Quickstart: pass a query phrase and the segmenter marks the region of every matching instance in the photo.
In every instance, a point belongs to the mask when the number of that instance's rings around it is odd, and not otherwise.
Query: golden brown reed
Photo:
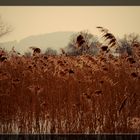
[[[96,57],[91,55],[71,56],[48,56],[40,55],[35,58],[34,56],[30,57],[21,56],[11,57],[6,61],[0,63],[0,132],[3,133],[132,133],[136,133],[140,132],[140,128],[138,124],[140,120],[140,69],[140,63],[138,56],[134,58],[128,57],[122,57],[116,58],[112,56],[106,57],[106,55],[102,56],[100,55]]]

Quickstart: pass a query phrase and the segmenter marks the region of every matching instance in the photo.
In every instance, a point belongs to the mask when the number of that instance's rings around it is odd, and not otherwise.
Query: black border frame
[[[30,140],[97,140],[95,139],[100,140],[138,140],[140,139],[140,135],[138,134],[131,134],[127,135],[123,134],[115,134],[117,135],[109,134],[92,134],[94,135],[90,134],[91,135],[83,134],[33,134],[35,135],[31,134],[9,134],[5,135],[3,134],[1,135],[0,136],[0,140],[27,140],[25,139]]]
[[[140,6],[140,0],[0,0],[0,6]],[[39,134],[35,135],[27,134],[0,134],[0,140],[19,140],[17,139],[23,140],[27,139],[29,140],[33,139],[34,140],[38,139],[45,140],[43,139],[56,140],[54,139],[63,140],[68,139],[77,140],[81,140],[79,139],[86,140],[88,139],[93,140],[95,139],[100,140],[113,140],[111,139],[118,140],[139,140],[140,138],[140,134],[95,134],[91,135],[83,134],[45,134]]]
[[[0,0],[0,6],[140,6],[140,0]]]

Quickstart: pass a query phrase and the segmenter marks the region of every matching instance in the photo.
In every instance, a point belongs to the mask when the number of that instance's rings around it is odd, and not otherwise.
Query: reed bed
[[[0,133],[29,133],[33,134],[38,133],[82,133],[86,134],[107,133],[140,133],[140,62],[138,58],[134,61],[128,56],[114,57],[110,55],[104,56],[99,55],[97,56],[86,55],[74,56],[46,56],[44,55],[28,57],[22,56],[13,56],[6,60],[0,62]]]

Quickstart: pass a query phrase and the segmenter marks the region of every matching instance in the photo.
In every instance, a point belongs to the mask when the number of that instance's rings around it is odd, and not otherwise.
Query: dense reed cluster
[[[123,54],[117,57],[108,52],[104,53],[104,49],[101,49],[101,53],[95,56],[87,54],[76,56],[59,55],[53,56],[47,56],[40,53],[41,51],[36,49],[36,52],[32,57],[20,56],[13,51],[11,55],[7,57],[1,49],[0,64],[0,132],[3,133],[139,133],[140,131],[140,45],[133,44],[133,56]]]

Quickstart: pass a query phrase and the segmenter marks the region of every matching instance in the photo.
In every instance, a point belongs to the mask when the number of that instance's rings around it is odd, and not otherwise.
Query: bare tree
[[[124,40],[127,42],[128,42],[129,45],[133,47],[134,45],[140,43],[140,36],[138,34],[134,33],[130,33],[130,34],[124,36]]]
[[[86,52],[87,52],[90,47],[91,44],[93,40],[92,41],[93,35],[91,34],[87,31],[82,31],[77,34],[76,43],[77,47],[83,52],[81,53]]]
[[[83,31],[73,34],[67,48],[66,49],[68,53],[71,53],[75,55],[79,55],[85,53],[87,53],[89,50],[91,46],[95,40],[95,38],[92,34],[87,31]]]
[[[49,55],[53,56],[57,55],[57,51],[49,47],[50,48],[47,48],[44,54],[49,56]]]
[[[140,36],[139,35],[135,33],[130,33],[132,34],[126,34],[125,33],[124,38],[120,39],[121,49],[121,53],[124,54],[125,53],[129,55],[130,56],[131,54],[131,56],[135,54],[139,55],[138,54],[140,43]]]
[[[1,17],[0,18],[0,37],[1,37],[11,32],[12,31],[12,27],[8,24],[4,22],[3,21]]]
[[[4,22],[3,21],[0,15],[0,37],[2,37],[7,34],[11,32],[12,30],[11,26],[7,24]],[[6,59],[7,59],[7,55],[6,51],[3,50],[5,49],[0,49],[0,61],[2,61]]]

